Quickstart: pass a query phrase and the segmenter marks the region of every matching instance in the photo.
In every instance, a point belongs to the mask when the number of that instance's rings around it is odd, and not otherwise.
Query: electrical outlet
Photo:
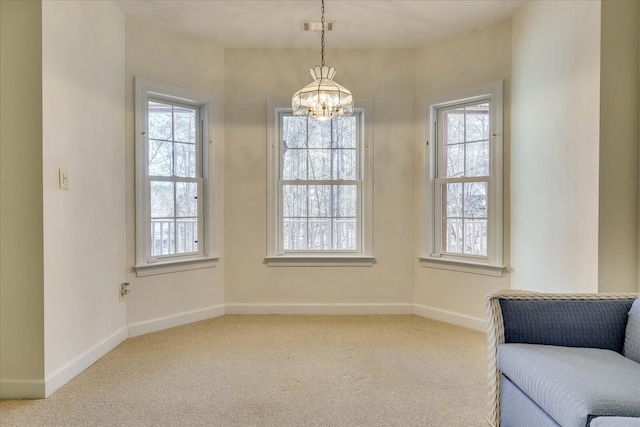
[[[131,284],[129,282],[125,282],[120,284],[119,289],[119,301],[124,301],[125,297],[130,293],[129,285]]]

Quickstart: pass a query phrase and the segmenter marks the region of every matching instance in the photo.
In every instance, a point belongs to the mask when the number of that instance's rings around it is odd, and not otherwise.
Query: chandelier
[[[321,65],[317,65],[309,70],[313,81],[295,93],[292,98],[292,104],[293,114],[297,116],[303,116],[307,115],[313,119],[320,120],[328,120],[342,116],[350,116],[353,112],[353,98],[350,91],[332,80],[337,69],[325,65],[325,43],[324,39],[325,35],[324,0],[322,0],[321,11],[322,16],[321,21],[322,26],[321,33]]]

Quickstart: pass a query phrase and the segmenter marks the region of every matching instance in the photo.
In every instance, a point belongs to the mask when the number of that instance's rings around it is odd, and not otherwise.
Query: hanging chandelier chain
[[[325,9],[324,0],[321,0],[321,22],[322,26],[321,35],[321,66],[324,67],[325,63],[325,22],[324,13]]]

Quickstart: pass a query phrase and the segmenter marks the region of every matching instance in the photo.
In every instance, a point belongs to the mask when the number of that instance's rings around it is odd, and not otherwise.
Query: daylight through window
[[[148,162],[149,178],[151,258],[166,255],[198,253],[199,231],[199,187],[201,186],[199,146],[199,113],[197,108],[174,104],[164,101],[148,100]]]
[[[282,163],[280,186],[282,193],[282,250],[287,251],[321,251],[325,250],[340,251],[355,251],[359,249],[358,201],[360,189],[356,117],[347,117],[324,122],[290,115],[282,115]]]
[[[489,101],[482,101],[461,106],[439,109],[439,121],[442,125],[442,134],[438,137],[440,142],[436,184],[439,188],[443,208],[441,224],[442,230],[442,250],[448,253],[487,256],[487,216],[488,188],[490,164],[489,149],[489,132],[490,126]]]

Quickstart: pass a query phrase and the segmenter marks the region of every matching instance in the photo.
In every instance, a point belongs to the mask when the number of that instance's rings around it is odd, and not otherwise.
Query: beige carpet
[[[121,345],[47,399],[30,401],[22,400],[0,402],[0,425],[5,426],[420,426],[484,426],[487,399],[486,338],[484,334],[411,315],[401,316],[226,316],[130,339]]]

